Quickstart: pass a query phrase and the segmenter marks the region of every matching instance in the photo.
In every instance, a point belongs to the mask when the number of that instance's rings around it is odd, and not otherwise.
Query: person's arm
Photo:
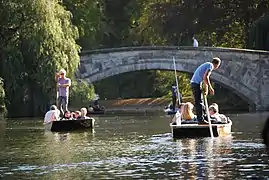
[[[205,95],[209,94],[208,93],[208,89],[213,96],[214,94],[214,90],[211,84],[210,78],[209,78],[211,74],[211,70],[208,70],[204,75],[203,79],[204,85]]]
[[[210,80],[210,76],[212,71],[208,70],[204,75],[203,80],[204,84],[210,88],[211,90],[212,88],[211,81]]]

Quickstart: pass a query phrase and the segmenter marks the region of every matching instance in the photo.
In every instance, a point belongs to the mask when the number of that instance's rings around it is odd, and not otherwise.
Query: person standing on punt
[[[61,69],[59,73],[56,74],[57,80],[57,87],[58,89],[57,94],[58,108],[58,110],[59,108],[63,116],[64,112],[67,112],[68,110],[68,104],[69,92],[69,88],[71,85],[71,80],[68,78],[66,78],[66,71],[63,69]]]
[[[177,98],[177,86],[175,85],[173,85],[171,89],[172,95],[172,110],[175,111],[176,104]]]
[[[209,89],[210,94],[213,95],[214,95],[214,90],[212,86],[209,78],[211,74],[212,71],[218,69],[221,63],[221,61],[218,57],[214,57],[211,62],[206,62],[199,66],[195,71],[192,77],[191,82],[191,86],[193,94],[195,101],[195,105],[198,123],[201,124],[207,123],[203,117],[202,102],[202,82],[204,85],[204,94],[207,95]]]
[[[178,103],[180,102],[181,104],[182,102],[182,96],[179,92],[179,96],[177,90],[177,85],[173,85],[171,89],[172,95],[172,110],[175,111],[176,105],[180,104]],[[177,103],[177,101],[179,102]],[[181,101],[179,101],[178,100],[179,100]],[[179,109],[179,106],[178,107]]]

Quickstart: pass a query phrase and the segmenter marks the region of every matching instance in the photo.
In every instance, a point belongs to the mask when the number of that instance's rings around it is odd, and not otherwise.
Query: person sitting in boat
[[[74,114],[73,119],[79,119],[81,116],[81,112],[79,111],[75,111]]]
[[[212,103],[209,107],[209,113],[210,117],[213,121],[218,122],[226,123],[228,122],[228,118],[223,114],[221,114],[219,113],[219,109],[218,104],[214,103]]]
[[[81,108],[81,114],[80,119],[89,119],[91,118],[87,116],[87,109],[85,108]]]
[[[64,118],[65,120],[69,120],[72,119],[72,115],[70,111],[66,111],[64,114]]]
[[[190,102],[188,102],[184,104],[182,110],[182,120],[191,121],[192,121],[196,120],[196,116],[193,112],[194,105]]]
[[[178,103],[179,110],[178,108],[177,112],[179,112],[181,114],[183,112],[183,108],[186,103],[179,103],[181,104]],[[176,125],[176,117],[177,119],[176,115],[175,115],[172,120],[172,124],[175,125]]]
[[[57,107],[56,105],[52,105],[50,108],[50,109],[45,115],[44,120],[44,124],[47,124],[53,121],[55,121],[59,120],[60,116],[60,112]]]
[[[92,105],[89,106],[91,107],[95,110],[93,111],[96,111],[100,110],[99,100],[100,98],[98,94],[95,94],[94,98],[92,102]]]

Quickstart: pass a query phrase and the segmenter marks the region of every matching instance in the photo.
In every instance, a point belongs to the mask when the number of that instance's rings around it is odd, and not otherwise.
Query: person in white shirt
[[[57,121],[60,117],[60,112],[57,107],[58,106],[53,105],[49,108],[51,109],[45,114],[44,120],[44,124],[47,124],[53,121]]]
[[[192,39],[193,39],[193,47],[198,47],[198,43],[197,38],[196,40],[194,36]]]

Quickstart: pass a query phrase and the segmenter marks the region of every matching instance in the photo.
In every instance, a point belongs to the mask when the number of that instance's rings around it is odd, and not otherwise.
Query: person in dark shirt
[[[176,103],[177,97],[177,86],[173,85],[171,90],[172,92],[172,108],[174,112],[175,110]]]

